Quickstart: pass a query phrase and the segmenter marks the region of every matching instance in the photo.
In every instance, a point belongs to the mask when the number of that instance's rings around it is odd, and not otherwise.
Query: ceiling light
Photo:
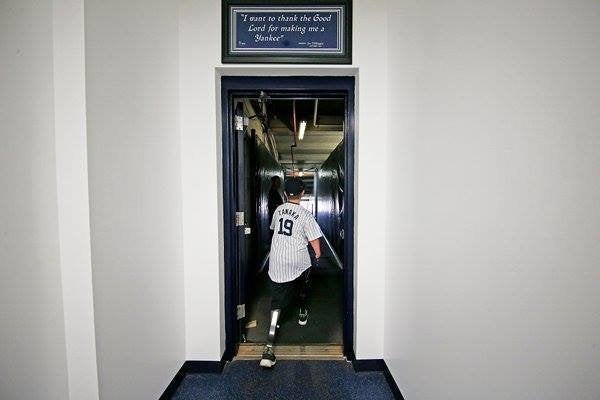
[[[300,121],[299,126],[299,140],[303,140],[306,128],[307,122],[303,120],[304,121]]]
[[[298,175],[299,177],[303,177],[304,175],[304,171],[300,170],[298,173]]]

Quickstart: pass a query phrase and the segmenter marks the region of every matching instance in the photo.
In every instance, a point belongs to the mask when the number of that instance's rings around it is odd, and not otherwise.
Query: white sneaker
[[[264,368],[272,368],[276,363],[276,358],[274,354],[272,346],[268,345],[266,345],[264,349],[260,363],[260,366]]]
[[[304,309],[300,308],[299,311],[298,317],[298,321],[299,325],[304,326],[307,324],[308,320],[308,309]]]

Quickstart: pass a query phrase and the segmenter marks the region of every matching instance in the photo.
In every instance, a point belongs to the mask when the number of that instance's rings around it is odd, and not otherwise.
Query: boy
[[[306,325],[308,320],[308,312],[306,300],[311,262],[307,246],[309,242],[314,251],[316,260],[321,256],[319,239],[322,235],[321,230],[311,213],[299,204],[304,191],[304,185],[301,179],[295,178],[285,180],[285,191],[288,198],[287,202],[277,207],[274,212],[270,228],[273,232],[269,262],[269,274],[272,289],[270,326],[268,332],[268,341],[263,352],[260,367],[271,368],[276,362],[273,347],[278,320],[282,310],[286,307],[294,294],[298,293],[299,306],[298,323],[302,326]]]

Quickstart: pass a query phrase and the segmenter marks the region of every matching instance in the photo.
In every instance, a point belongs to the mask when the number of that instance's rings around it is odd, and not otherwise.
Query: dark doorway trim
[[[343,328],[344,354],[348,360],[354,360],[354,210],[355,124],[355,78],[347,76],[331,76],[325,77],[305,76],[275,77],[223,76],[221,81],[222,149],[224,258],[225,320],[225,339],[226,346],[223,358],[229,361],[236,355],[239,337],[238,326],[235,312],[236,304],[236,290],[237,284],[235,270],[237,239],[234,223],[234,211],[236,202],[234,186],[236,181],[231,177],[234,170],[234,146],[232,134],[233,111],[231,106],[234,96],[254,95],[262,90],[274,96],[280,95],[297,96],[341,95],[347,100],[345,140],[345,162],[346,166],[344,208],[353,212],[347,213],[344,223],[345,238],[344,243],[344,324]]]

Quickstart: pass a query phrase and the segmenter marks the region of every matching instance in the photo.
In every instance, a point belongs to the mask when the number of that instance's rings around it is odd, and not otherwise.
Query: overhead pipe
[[[292,162],[292,175],[294,175],[295,164],[294,155],[294,148],[297,147],[296,132],[297,127],[296,126],[296,100],[294,99],[292,103],[293,109],[293,122],[293,132],[292,130],[294,144],[290,145],[291,158]]]
[[[270,128],[267,106],[267,103],[270,98],[264,91],[260,91],[259,97],[256,100],[259,107],[258,111],[255,110],[252,104],[248,98],[248,105],[250,110],[254,112],[254,115],[249,117],[250,119],[257,118],[261,125],[265,138],[265,144],[268,150],[271,154],[275,160],[279,161],[279,156],[274,138]],[[246,107],[246,103],[244,103],[244,107]]]

